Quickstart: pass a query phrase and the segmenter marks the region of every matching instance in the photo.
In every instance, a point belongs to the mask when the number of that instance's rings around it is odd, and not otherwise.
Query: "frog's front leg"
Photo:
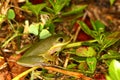
[[[45,61],[44,57],[40,56],[26,56],[28,57],[23,57],[18,60],[17,63],[18,64],[22,65],[23,66],[29,67],[40,66],[41,67],[46,65],[46,67],[47,65],[45,62]]]

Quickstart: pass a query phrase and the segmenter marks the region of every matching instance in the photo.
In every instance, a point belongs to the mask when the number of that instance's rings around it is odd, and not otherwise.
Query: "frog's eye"
[[[58,38],[58,42],[62,42],[60,43],[64,42],[64,41],[63,37],[59,37],[61,38]]]

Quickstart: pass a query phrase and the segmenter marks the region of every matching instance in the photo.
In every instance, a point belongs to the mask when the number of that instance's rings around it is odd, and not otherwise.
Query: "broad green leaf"
[[[95,57],[90,57],[86,59],[87,63],[89,67],[90,71],[94,72],[96,68],[97,60]]]
[[[52,35],[47,29],[43,29],[40,33],[40,39],[44,39]]]
[[[120,62],[119,62],[116,60],[112,60],[112,63],[111,61],[108,71],[109,69],[109,75],[112,80],[120,80]]]
[[[96,54],[95,50],[91,47],[81,47],[77,49],[76,50],[76,55],[78,56],[87,57],[91,57],[96,55]]]
[[[35,35],[38,35],[38,27],[36,27],[30,26],[29,29],[29,33],[31,33]]]
[[[42,30],[43,27],[38,23],[33,23],[33,25],[32,23],[28,29],[29,33],[31,33],[35,35],[38,35],[39,31]]]
[[[10,19],[14,19],[15,17],[15,13],[13,9],[9,9],[7,13],[7,18]]]

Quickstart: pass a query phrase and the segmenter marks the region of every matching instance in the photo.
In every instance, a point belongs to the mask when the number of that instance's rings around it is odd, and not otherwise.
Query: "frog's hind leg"
[[[28,57],[23,57],[18,60],[17,63],[18,64],[23,66],[28,67],[40,66],[41,67],[47,65],[47,63],[45,63],[45,61],[44,57],[40,56],[26,56]]]

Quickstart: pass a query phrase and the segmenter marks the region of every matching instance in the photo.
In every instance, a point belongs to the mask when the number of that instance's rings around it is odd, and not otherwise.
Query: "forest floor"
[[[116,75],[120,73],[114,70],[120,70],[120,68],[115,65],[117,61],[119,65],[120,53],[120,0],[1,0],[0,3],[0,80],[119,80],[120,78]],[[40,66],[31,63],[36,59],[24,59],[34,66],[34,67],[21,65],[16,62],[28,51],[33,56],[39,56],[39,50],[46,52],[50,52],[47,57],[49,61],[44,60],[44,58],[39,62],[44,61],[43,64],[39,64]],[[64,36],[58,40],[61,43],[66,39],[63,37],[67,36],[70,38],[67,44],[62,46],[62,50],[57,53],[58,49],[53,46],[47,50],[43,50],[47,47],[52,44],[57,45],[57,41],[53,39],[54,37],[47,40],[50,37],[58,34],[64,34]],[[44,46],[41,48],[38,47],[34,48],[36,42],[40,42],[41,41]],[[34,50],[38,48],[36,53],[32,54],[30,50]],[[50,61],[50,57],[56,58],[51,60]],[[29,47],[29,49],[26,49],[29,45],[33,47]],[[24,61],[22,64],[26,64]],[[42,53],[45,54],[47,53]],[[32,56],[27,56],[30,57]]]

